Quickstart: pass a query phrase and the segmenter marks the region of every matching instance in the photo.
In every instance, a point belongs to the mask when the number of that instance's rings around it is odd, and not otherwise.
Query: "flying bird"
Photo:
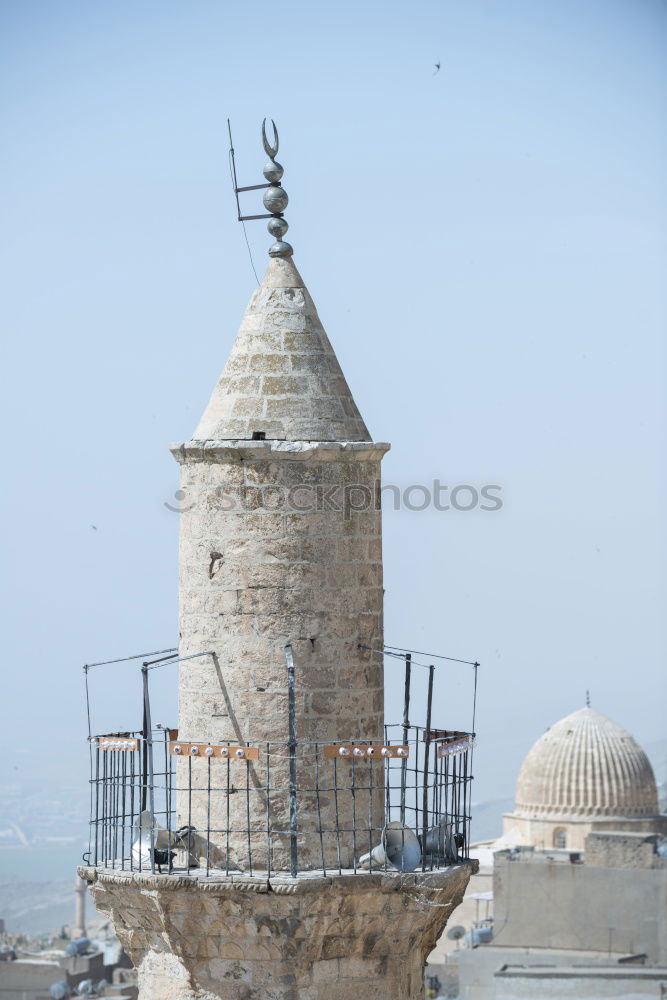
[[[435,63],[435,70],[433,75],[436,75],[439,71],[441,67],[441,64],[439,60]]]

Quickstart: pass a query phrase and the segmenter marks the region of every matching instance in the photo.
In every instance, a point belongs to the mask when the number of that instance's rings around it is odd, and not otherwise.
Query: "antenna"
[[[446,933],[448,939],[457,942],[457,951],[460,947],[459,943],[461,939],[465,936],[466,930],[464,926],[460,925],[455,925],[449,929]]]
[[[293,247],[282,239],[289,227],[283,215],[288,203],[288,196],[280,182],[284,172],[282,165],[276,161],[279,145],[279,137],[275,122],[270,118],[274,138],[269,142],[266,131],[266,117],[262,124],[262,141],[264,149],[269,159],[262,171],[267,183],[243,186],[238,186],[230,119],[227,120],[230,145],[229,153],[232,178],[237,207],[237,220],[243,224],[247,221],[269,219],[267,230],[277,241],[268,249],[269,256],[286,258],[293,255]],[[268,212],[262,214],[242,215],[239,197],[240,193],[264,189],[263,203]]]

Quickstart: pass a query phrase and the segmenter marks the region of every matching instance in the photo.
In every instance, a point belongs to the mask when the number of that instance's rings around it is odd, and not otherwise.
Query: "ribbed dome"
[[[531,818],[566,818],[570,816],[595,816],[634,817],[653,816],[658,813],[657,787],[651,764],[642,749],[627,731],[603,715],[589,708],[582,708],[551,726],[534,745],[524,760],[517,782],[515,815]]]

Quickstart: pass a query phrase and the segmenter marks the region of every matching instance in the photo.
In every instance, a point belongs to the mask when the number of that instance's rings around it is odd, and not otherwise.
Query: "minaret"
[[[261,744],[288,740],[286,644],[291,642],[296,668],[296,728],[299,741],[382,739],[384,698],[382,658],[359,648],[359,643],[380,650],[383,644],[381,522],[379,506],[380,461],[389,446],[371,440],[303,280],[290,257],[272,257],[261,285],[251,299],[228,360],[192,440],[172,449],[181,466],[182,500],[180,558],[180,656],[211,650],[213,656],[184,661],[180,666],[179,740]],[[319,861],[320,845],[307,836],[306,815],[300,811],[300,827],[307,837],[299,845],[300,868]],[[247,846],[245,835],[232,836],[230,861],[245,867]],[[273,784],[287,786],[286,758],[274,749]],[[187,808],[200,829],[205,801],[203,794]],[[270,867],[260,848],[253,861],[260,868]],[[287,867],[282,857],[271,857],[271,869]],[[333,814],[335,806],[332,798],[322,809]],[[246,808],[242,795],[230,807]],[[247,825],[239,814],[235,830]],[[382,811],[381,792],[373,806]],[[253,778],[261,768],[250,765]],[[187,821],[185,802],[180,816]]]
[[[178,735],[171,734],[170,751],[176,757],[176,824],[161,834],[166,844],[176,827],[193,826],[197,831],[189,845],[200,866],[168,871],[84,867],[97,908],[112,916],[119,938],[138,970],[141,1000],[397,1000],[422,1000],[424,962],[465,890],[473,864],[450,861],[406,865],[400,860],[371,871],[360,869],[360,856],[383,841],[391,797],[385,797],[385,763],[407,764],[408,747],[384,745],[383,598],[379,464],[389,445],[372,441],[284,236],[287,199],[276,160],[277,133],[269,144],[265,134],[268,228],[275,238],[265,276],[252,296],[227,361],[192,439],[171,449],[181,468],[179,707]],[[416,761],[429,760],[423,749],[409,772],[413,818],[448,808],[429,799],[427,767],[422,797]],[[417,833],[396,822],[402,852],[406,835],[423,858]]]
[[[74,940],[86,936],[85,907],[87,889],[87,885],[84,879],[77,874],[74,881],[75,899],[75,914],[74,925],[71,931],[71,938]]]

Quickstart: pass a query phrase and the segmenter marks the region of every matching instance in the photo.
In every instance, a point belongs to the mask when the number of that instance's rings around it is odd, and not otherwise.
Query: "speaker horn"
[[[424,845],[424,854],[443,859],[452,863],[456,862],[458,856],[458,852],[452,830],[452,823],[443,818],[439,824],[429,829],[426,834]]]
[[[419,839],[411,829],[398,821],[392,821],[383,829],[382,843],[360,858],[358,867],[366,868],[383,867],[386,863],[399,871],[407,873],[415,871],[421,860],[422,853]]]

